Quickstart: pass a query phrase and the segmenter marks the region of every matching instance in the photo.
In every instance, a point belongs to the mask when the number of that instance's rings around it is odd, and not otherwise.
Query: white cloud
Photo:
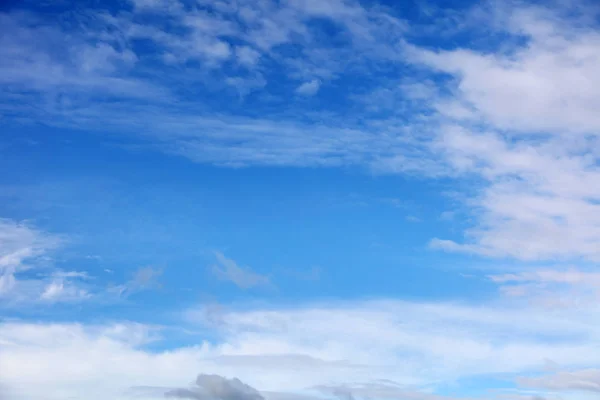
[[[553,283],[559,283],[573,285],[583,285],[596,287],[600,288],[600,273],[594,272],[585,272],[573,268],[565,270],[541,269],[533,271],[494,275],[489,276],[491,280],[498,283],[517,282],[530,282]]]
[[[354,46],[368,52],[372,58],[380,55],[374,50],[379,38],[397,36],[402,24],[397,19],[378,10],[361,6],[358,2],[336,1],[323,6],[317,2],[294,1],[283,4],[269,0],[234,2],[230,1],[185,3],[177,0],[133,0],[133,10],[86,10],[80,20],[69,14],[51,22],[40,15],[13,12],[0,14],[2,32],[0,44],[0,84],[13,95],[26,97],[28,104],[35,100],[48,112],[60,111],[64,103],[77,102],[81,107],[107,95],[122,100],[161,103],[172,99],[180,86],[200,83],[214,87],[228,79],[240,79],[237,68],[221,68],[227,63],[255,70],[264,70],[267,64],[274,63],[295,79],[306,78],[305,73],[310,70],[311,77],[333,77],[352,57],[339,57],[339,50],[320,41],[321,33],[317,25],[311,23],[316,18],[327,19],[340,26],[354,41],[343,51],[354,52]],[[191,62],[194,66],[192,74],[188,69],[162,81],[173,68]],[[147,19],[149,14],[159,14],[169,21],[169,30],[161,21]],[[299,54],[280,51],[281,47],[289,44],[302,49]],[[6,101],[5,109],[25,111],[22,104]],[[154,46],[135,46],[139,39],[152,42]],[[312,82],[306,91],[316,91],[317,83]],[[173,77],[178,84],[172,85]]]
[[[98,96],[114,96],[120,98],[129,98],[166,97],[167,91],[152,84],[130,76],[129,73],[137,61],[137,56],[128,48],[119,49],[111,43],[101,41],[96,44],[90,43],[84,34],[69,35],[59,26],[52,25],[31,14],[12,14],[0,13],[0,25],[2,33],[0,37],[0,56],[3,61],[0,65],[0,84],[9,94],[30,93],[26,97],[35,92],[51,103],[44,106],[53,109],[60,109],[69,104],[61,104],[75,98],[80,101]],[[61,89],[66,96],[57,101],[56,96]],[[103,34],[96,31],[97,36]],[[90,29],[87,34],[94,32]]]
[[[57,236],[48,235],[24,223],[20,223],[7,219],[0,219],[0,297],[5,297],[14,300],[22,295],[19,292],[23,282],[17,279],[16,275],[22,272],[35,267],[40,263],[43,265],[45,261],[43,258],[52,250],[59,246],[61,242],[61,238]]]
[[[600,81],[594,72],[600,67],[600,37],[596,30],[571,13],[568,18],[560,7],[552,10],[541,7],[520,8],[513,6],[496,6],[487,20],[495,33],[521,36],[527,45],[510,45],[495,52],[460,48],[436,51],[407,46],[407,52],[412,59],[452,78],[452,82],[445,86],[450,95],[438,95],[429,100],[437,114],[439,133],[432,144],[432,150],[455,176],[477,179],[480,190],[467,204],[476,218],[476,223],[466,234],[464,243],[437,239],[432,241],[432,246],[452,251],[467,251],[489,256],[514,257],[523,260],[599,260],[600,221],[598,217],[600,170],[597,165],[600,121],[595,110],[600,103]]]
[[[78,287],[75,283],[59,279],[51,282],[45,286],[40,296],[41,300],[46,302],[69,301],[80,301],[91,297],[87,290]]]
[[[54,270],[49,255],[54,251],[64,242],[64,238],[58,235],[51,235],[37,229],[29,224],[16,222],[8,219],[0,219],[0,296],[5,306],[18,305],[26,303],[79,301],[91,297],[86,289],[80,286],[80,281],[88,277],[86,273],[75,271],[68,271]],[[35,270],[44,277],[40,278],[31,278],[23,277],[22,273],[31,270]]]
[[[157,350],[169,341],[170,327],[156,328],[135,324],[100,325],[0,323],[0,368],[3,372],[1,381],[14,398],[53,399],[87,396],[90,400],[106,398],[127,398],[127,389],[134,386],[186,387],[196,373],[214,373],[228,378],[235,377],[250,385],[266,392],[302,393],[311,388],[326,386],[350,388],[359,396],[367,388],[373,393],[414,393],[414,399],[437,399],[424,394],[434,394],[436,386],[464,378],[474,379],[497,374],[522,375],[545,371],[548,356],[563,368],[584,368],[597,362],[594,349],[600,339],[597,310],[563,310],[547,313],[528,305],[505,306],[493,303],[472,306],[443,303],[417,303],[382,300],[376,301],[299,306],[287,308],[251,308],[246,305],[243,310],[222,310],[219,316],[220,323],[212,328],[213,342],[205,341],[208,326],[201,310],[189,310],[186,315],[204,333],[186,339],[187,343],[196,338],[194,345]],[[374,385],[382,379],[396,381],[396,388]],[[187,325],[189,333],[195,331],[194,325]],[[145,347],[152,342],[153,351]]]
[[[319,91],[321,83],[319,80],[315,79],[312,80],[307,82],[302,83],[301,85],[297,87],[296,92],[297,94],[305,96],[314,96]]]
[[[500,128],[524,132],[551,132],[562,135],[573,133],[597,133],[600,128],[600,118],[595,111],[600,103],[600,78],[594,73],[600,65],[598,50],[600,46],[600,36],[594,26],[581,21],[573,12],[586,12],[581,3],[575,2],[572,10],[563,10],[559,7],[551,9],[540,6],[525,7],[496,5],[495,14],[489,16],[487,22],[496,29],[512,35],[519,35],[528,42],[523,46],[514,46],[492,53],[463,48],[437,52],[415,49],[415,57],[434,68],[457,78],[453,101],[474,109],[477,117]],[[440,106],[439,111],[444,114],[444,108]]]
[[[0,276],[0,295],[3,295],[13,290],[16,284],[16,281],[14,275],[14,270],[12,269],[6,268]]]
[[[9,219],[0,219],[0,268],[7,268],[24,269],[28,268],[27,262],[37,259],[44,255],[47,251],[57,247],[61,241],[60,237],[45,234],[25,223],[19,223]]]
[[[572,267],[567,269],[563,268],[542,268],[529,270],[524,272],[490,275],[489,278],[500,285],[500,292],[508,296],[523,298],[534,304],[540,305],[549,308],[561,307],[578,308],[595,307],[600,297],[600,273],[585,271]]]
[[[99,301],[109,301],[116,292],[120,296],[127,295],[140,291],[159,287],[158,278],[162,272],[158,269],[151,267],[138,268],[130,281],[106,289],[99,284],[93,284],[93,277],[84,271],[66,271],[56,268],[51,257],[67,240],[64,236],[46,233],[27,223],[14,221],[9,219],[0,219],[0,296],[2,307],[15,307],[31,305],[77,302],[94,298]]]

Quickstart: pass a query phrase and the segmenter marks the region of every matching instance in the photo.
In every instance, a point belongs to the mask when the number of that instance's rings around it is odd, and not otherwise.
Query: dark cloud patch
[[[170,398],[174,398],[198,400],[265,400],[259,391],[248,385],[236,378],[230,379],[217,375],[211,374],[199,374],[193,387],[187,388],[174,389],[165,393],[165,397]]]

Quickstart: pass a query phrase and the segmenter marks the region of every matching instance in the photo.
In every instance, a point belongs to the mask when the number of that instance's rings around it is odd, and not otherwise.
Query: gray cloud
[[[453,400],[455,398],[427,393],[414,388],[401,385],[391,381],[380,381],[376,382],[369,382],[360,384],[344,385],[321,385],[314,388],[325,394],[332,395],[341,400],[355,400],[356,398],[367,399],[375,398],[380,399],[424,400]],[[462,400],[469,400],[467,397]]]
[[[182,388],[171,390],[165,393],[165,397],[176,398],[199,400],[264,400],[264,397],[255,389],[236,378],[228,379],[219,375],[209,374],[199,374],[195,382],[195,386],[190,388]]]
[[[441,396],[423,392],[415,388],[404,387],[391,381],[380,381],[351,385],[324,385],[313,387],[310,393],[299,394],[288,392],[265,392],[265,396],[255,389],[236,378],[230,379],[217,375],[200,374],[197,378],[194,387],[173,389],[165,393],[165,397],[195,400],[266,400],[312,400],[316,400],[333,397],[342,400],[349,400],[374,398],[412,400],[458,400],[453,397]],[[530,400],[545,400],[534,397]],[[461,400],[469,400],[467,397]]]
[[[560,391],[582,391],[587,392],[600,393],[600,369],[586,369],[582,370],[557,372],[557,373],[535,378],[524,377],[517,379],[517,383],[521,386],[526,387]]]
[[[165,397],[170,398],[196,399],[200,400],[201,399],[209,399],[206,395],[197,391],[189,389],[184,389],[178,388],[180,389],[174,389],[169,391],[165,393]]]

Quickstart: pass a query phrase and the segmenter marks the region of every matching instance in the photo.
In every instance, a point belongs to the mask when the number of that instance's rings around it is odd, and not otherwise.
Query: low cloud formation
[[[322,385],[311,388],[310,393],[299,394],[292,392],[265,392],[267,400],[319,400],[328,399],[349,400],[374,398],[412,400],[458,400],[455,398],[427,393],[404,387],[394,382],[386,380],[375,382],[351,385]],[[201,400],[265,400],[264,396],[257,390],[236,378],[228,379],[219,375],[200,374],[197,378],[194,386],[190,388],[179,388],[170,390],[165,393],[165,397],[170,398]],[[531,400],[545,400],[535,397]],[[460,400],[471,400],[464,398]]]
[[[600,335],[596,314],[576,310],[558,310],[549,314],[527,307],[504,308],[494,304],[466,305],[387,301],[296,306],[292,308],[223,309],[219,314],[223,324],[211,329],[202,320],[185,324],[195,339],[198,332],[220,338],[213,342],[199,339],[189,346],[171,345],[170,336],[180,338],[181,325],[157,327],[134,324],[91,325],[72,323],[0,323],[0,380],[11,393],[10,399],[35,399],[62,400],[66,398],[94,400],[119,399],[133,385],[151,385],[160,389],[142,390],[145,397],[168,394],[172,397],[215,400],[241,399],[240,393],[255,400],[296,400],[290,394],[305,394],[308,387],[322,398],[334,398],[330,387],[337,386],[350,391],[356,399],[448,399],[434,396],[430,389],[436,389],[440,383],[472,380],[482,376],[525,376],[537,372],[545,376],[559,372],[549,372],[546,358],[550,356],[557,365],[574,370],[580,365],[594,365],[597,361],[596,350]],[[204,375],[190,387],[183,387],[181,379],[190,371],[212,371],[219,376]],[[539,394],[550,400],[556,400],[546,390],[533,388],[521,394]],[[254,387],[268,390],[257,393],[237,380],[226,380],[222,376],[235,377]],[[541,382],[525,382],[521,385],[541,386]],[[52,368],[38,368],[34,365],[52,365]],[[403,385],[395,385],[389,380],[396,380]],[[333,361],[347,359],[344,363]]]
[[[533,388],[557,391],[578,391],[600,393],[600,369],[587,369],[575,371],[560,372],[550,375],[532,378],[519,378],[517,381],[520,386]]]
[[[181,388],[172,390],[165,393],[165,397],[170,398],[192,399],[205,400],[264,400],[264,397],[255,389],[236,378],[228,379],[219,375],[207,374],[200,374],[196,379],[194,388]]]
[[[393,381],[385,380],[381,381],[350,385],[321,385],[314,388],[325,394],[334,396],[340,400],[370,399],[374,398],[378,399],[427,400],[458,400],[445,396],[437,395],[416,390],[413,388],[405,387]],[[467,397],[461,400],[469,400]]]

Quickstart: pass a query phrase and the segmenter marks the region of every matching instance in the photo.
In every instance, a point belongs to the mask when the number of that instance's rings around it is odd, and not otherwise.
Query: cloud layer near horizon
[[[594,350],[600,338],[596,309],[570,309],[548,313],[536,306],[487,304],[479,306],[382,300],[378,301],[315,305],[290,308],[223,310],[207,322],[204,309],[189,310],[186,314],[186,322],[179,326],[152,326],[130,323],[104,325],[50,324],[7,322],[0,324],[0,367],[5,385],[23,398],[57,399],[89,392],[90,399],[125,396],[129,387],[154,386],[168,388],[184,387],[195,371],[207,371],[228,377],[236,377],[266,392],[289,393],[315,392],[321,384],[353,388],[361,396],[370,396],[362,386],[385,379],[396,382],[396,393],[412,393],[415,398],[427,398],[427,388],[442,386],[468,379],[503,377],[515,380],[525,388],[537,388],[540,392],[571,390],[595,391],[593,369],[597,362]],[[192,337],[198,331],[197,344],[156,352],[147,347],[158,345],[183,326]],[[204,340],[201,335],[211,325],[221,339],[211,342]],[[551,378],[552,371],[546,372],[549,361],[561,370],[574,370],[573,374],[559,371],[560,379]],[[532,373],[549,375],[530,379]],[[591,382],[584,385],[578,374]]]

